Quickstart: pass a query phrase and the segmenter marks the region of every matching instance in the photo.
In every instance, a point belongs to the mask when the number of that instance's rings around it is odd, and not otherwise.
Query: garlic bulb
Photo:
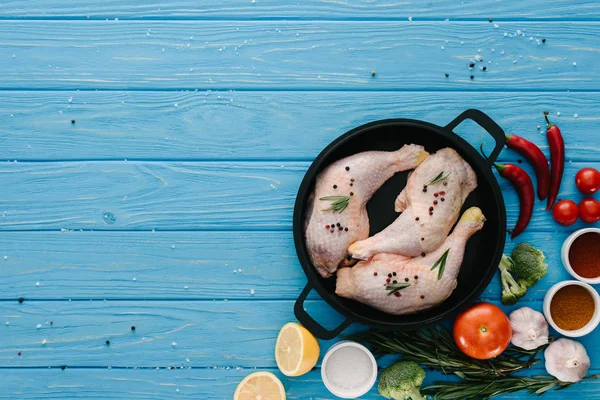
[[[528,307],[523,307],[510,314],[509,318],[513,333],[511,343],[516,346],[526,350],[532,350],[548,343],[548,338],[549,332],[547,322],[543,314]]]
[[[576,382],[582,379],[586,374],[590,366],[590,360],[583,345],[578,342],[568,339],[561,338],[550,344],[544,353],[546,361],[545,365],[547,372],[563,382]]]

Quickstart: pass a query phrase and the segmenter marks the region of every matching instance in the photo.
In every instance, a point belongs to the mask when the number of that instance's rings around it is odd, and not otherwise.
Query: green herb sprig
[[[326,196],[328,197],[323,197],[318,200],[325,201],[332,201],[331,206],[323,211],[343,212],[348,206],[351,196]]]
[[[472,400],[489,399],[504,394],[525,391],[530,395],[541,395],[546,392],[552,390],[562,390],[567,388],[575,383],[569,382],[563,382],[551,376],[543,376],[521,377],[510,376],[491,379],[475,379],[463,378],[463,380],[458,382],[435,382],[432,386],[426,387],[422,390],[423,394],[432,396],[436,400]],[[582,378],[585,380],[600,378],[600,373]]]
[[[434,270],[439,266],[438,274],[438,278],[436,279],[440,280],[442,278],[445,268],[447,259],[450,249],[447,249],[443,254],[434,264],[431,268],[430,270],[432,271]]]
[[[398,283],[393,283],[389,284],[386,286],[386,290],[389,291],[388,296],[389,296],[397,292],[410,286],[412,284],[404,282],[400,282]]]
[[[467,378],[486,378],[504,376],[528,369],[541,361],[535,357],[547,347],[542,346],[532,352],[513,347],[494,359],[486,360],[479,360],[468,357],[457,347],[450,332],[442,326],[424,329],[413,332],[380,332],[372,330],[352,335],[347,338],[370,346],[372,351],[379,356],[391,354],[400,355],[404,361],[415,361],[423,366],[439,370],[445,373]]]
[[[430,181],[426,184],[427,186],[432,185],[434,185],[442,181],[446,180],[451,173],[451,172],[444,176],[444,170],[437,175]]]

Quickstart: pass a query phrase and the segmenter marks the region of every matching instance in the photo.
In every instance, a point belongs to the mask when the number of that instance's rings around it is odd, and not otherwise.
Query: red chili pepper
[[[511,234],[511,238],[514,238],[524,231],[531,219],[534,207],[535,195],[532,181],[528,174],[524,170],[517,166],[512,164],[501,164],[495,163],[494,165],[502,177],[508,179],[516,190],[520,201],[520,211],[518,220]]]
[[[548,112],[546,111],[544,115],[548,125],[548,128],[546,132],[548,142],[550,150],[551,162],[551,177],[549,189],[548,203],[547,206],[546,211],[550,210],[553,206],[559,191],[564,170],[565,156],[565,147],[563,138],[559,128],[555,125],[551,124],[548,118]]]
[[[535,144],[519,136],[512,134],[506,134],[506,145],[507,147],[516,151],[522,155],[531,163],[535,170],[537,178],[538,188],[538,199],[543,200],[547,197],[550,183],[550,171],[547,158]]]

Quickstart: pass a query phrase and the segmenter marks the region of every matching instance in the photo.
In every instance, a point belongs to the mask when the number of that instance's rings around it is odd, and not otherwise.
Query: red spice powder
[[[574,240],[569,251],[569,261],[575,273],[584,278],[595,278],[600,276],[600,234],[593,232],[589,232],[583,234]]]

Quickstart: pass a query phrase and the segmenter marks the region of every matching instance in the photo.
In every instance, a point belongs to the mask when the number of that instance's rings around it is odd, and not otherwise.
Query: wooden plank
[[[256,371],[247,369],[239,370],[195,370],[120,370],[68,369],[64,371],[57,369],[45,369],[27,370],[10,369],[2,371],[4,395],[8,398],[18,398],[24,400],[77,398],[87,400],[104,400],[108,398],[116,398],[124,400],[187,399],[220,400],[231,398],[238,383],[247,375]],[[321,381],[320,370],[314,370],[301,377],[292,378],[286,377],[277,371],[269,370],[279,377],[284,385],[288,399],[307,399],[334,400],[338,398],[329,393]],[[581,381],[565,391],[545,393],[543,398],[550,400],[563,400],[565,396],[582,397],[593,399],[598,397],[600,381]],[[445,378],[438,373],[428,371],[424,385]],[[367,395],[360,397],[364,400],[372,400],[381,399],[375,386]],[[517,398],[517,394],[500,398]],[[591,369],[590,373],[598,371]]]
[[[297,189],[309,164],[305,162],[68,162],[50,163],[10,163],[0,163],[0,184],[11,189],[0,196],[0,230],[48,230],[71,229],[116,230],[234,230],[238,229],[265,230],[289,230]],[[545,203],[537,202],[529,231],[570,231],[585,226],[581,221],[568,228],[558,226],[552,219],[551,214],[544,211]],[[600,162],[566,163],[560,197],[579,201],[582,197],[575,187],[574,176],[581,167],[600,167]],[[505,199],[509,227],[514,226],[519,210],[519,203],[513,188],[505,179],[499,178]],[[533,171],[528,165],[520,164],[533,176]]]
[[[59,0],[44,1],[43,5],[32,4],[24,0],[8,0],[3,6],[0,15],[5,18],[69,18],[92,19],[164,19],[232,19],[236,20],[281,18],[282,19],[385,19],[432,19],[445,20],[479,19],[487,21],[491,17],[497,20],[512,18],[523,20],[548,19],[556,20],[573,19],[595,20],[600,17],[600,9],[597,3],[591,0],[579,0],[575,5],[571,2],[564,0],[545,2],[538,0],[517,3],[486,0],[475,2],[458,2],[450,0],[439,0],[433,7],[430,1],[398,2],[390,0],[374,2],[367,0],[356,0],[340,2],[333,2],[322,0],[309,0],[298,3],[287,2],[279,0],[262,0],[253,2],[245,0],[230,0],[226,4],[215,0],[196,2],[192,0],[181,0],[174,2],[147,1],[139,0],[124,3],[117,0],[109,0],[102,2],[95,2]]]
[[[504,91],[527,90],[599,90],[600,85],[595,72],[600,34],[597,23],[505,22],[497,29],[488,22],[385,22],[253,21],[202,22],[184,21],[7,21],[0,22],[0,53],[8,55],[0,59],[0,79],[3,89],[213,89],[376,90],[460,90],[477,91],[492,89]],[[478,55],[485,60],[470,71],[467,64]],[[535,40],[548,38],[547,43],[538,45]],[[478,70],[485,63],[488,72]]]
[[[62,365],[81,367],[195,367],[206,368],[215,367],[272,368],[276,366],[273,351],[278,331],[286,323],[293,320],[293,301],[249,301],[56,301],[3,302],[1,323],[10,322],[0,329],[0,339],[3,345],[0,349],[0,367],[48,366],[58,367]],[[341,317],[321,301],[307,301],[306,307],[310,314],[331,328],[342,321]],[[592,344],[600,338],[600,330],[580,339],[593,360],[600,358],[600,349]],[[521,301],[514,307],[502,307],[508,312],[525,305],[541,311],[541,301]],[[353,325],[347,333],[363,329],[360,325]],[[327,349],[334,341],[320,342]],[[110,339],[110,346],[104,343]]]
[[[374,120],[398,117],[424,120],[443,126],[467,108],[476,107],[486,112],[508,132],[517,133],[538,144],[547,152],[547,142],[536,126],[543,126],[542,109],[547,108],[553,112],[552,120],[561,126],[567,137],[567,158],[575,161],[596,160],[600,145],[597,136],[592,135],[600,118],[600,93],[566,93],[559,95],[541,92],[519,93],[472,93],[468,95],[458,92],[266,92],[145,92],[5,91],[0,109],[0,160],[134,160],[175,160],[256,159],[311,160],[331,141],[348,130]],[[464,123],[456,131],[475,146],[492,139],[477,125]],[[503,159],[515,160],[517,156],[510,152],[503,152]]]
[[[295,300],[306,283],[306,278],[297,260],[291,232],[209,232],[55,232],[0,232],[0,300],[31,299],[106,299],[110,300],[121,299],[280,299]],[[569,233],[526,232],[515,243],[525,242],[534,244],[545,252],[549,266],[548,275],[536,286],[528,291],[526,300],[542,300],[548,288],[557,282],[571,278],[562,267],[560,252],[561,244]],[[481,297],[487,300],[500,300],[500,283],[497,275]],[[509,242],[505,252],[510,253],[515,244]],[[311,298],[318,299],[318,295],[312,291]]]

